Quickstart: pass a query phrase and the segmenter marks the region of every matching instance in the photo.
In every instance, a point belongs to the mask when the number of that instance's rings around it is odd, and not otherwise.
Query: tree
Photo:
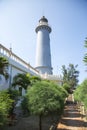
[[[63,86],[64,89],[69,93],[70,93],[70,85],[68,83],[64,83]]]
[[[19,73],[15,76],[14,75],[12,86],[16,86],[17,85],[25,89],[25,91],[30,84],[31,86],[38,81],[41,81],[41,78],[37,76],[31,76],[27,73],[21,73],[23,74]]]
[[[15,76],[14,75],[12,86],[15,86],[13,87],[19,86],[20,94],[22,92],[22,88],[24,88],[26,91],[29,85],[30,86],[31,84],[31,86],[38,81],[41,81],[41,78],[37,76],[32,76],[27,73],[21,73],[23,74],[19,73]]]
[[[22,103],[21,104],[21,105],[23,112],[24,115],[28,115],[29,114],[28,105],[28,101],[26,97],[24,95]],[[41,79],[41,78],[37,76],[30,76],[28,73],[30,80],[30,85],[27,86],[33,86],[35,83],[39,81],[40,83]]]
[[[81,102],[81,98],[82,98],[81,94],[81,90],[82,86],[80,85],[79,84],[74,92],[74,97],[75,101]]]
[[[38,81],[41,81],[41,78],[37,76],[30,76],[30,78],[31,86]]]
[[[4,57],[0,57],[0,74],[4,76],[6,80],[7,79],[8,79],[9,76],[7,71],[8,65],[9,64],[7,59]]]
[[[78,82],[79,71],[77,69],[78,65],[73,66],[75,65],[71,64],[68,64],[70,65],[66,68],[66,66],[64,65],[62,66],[63,80],[63,85],[65,83],[69,84],[69,85],[73,90],[74,86],[75,88]]]
[[[86,66],[87,66],[87,54],[86,52],[83,60]],[[85,43],[84,47],[85,46],[86,49],[87,47],[87,39],[86,37]]]
[[[85,106],[87,109],[87,79],[85,80],[84,80],[82,84],[78,86],[74,93],[75,100],[78,101],[82,102]]]
[[[11,106],[11,108],[9,112],[9,114],[11,117],[14,113],[14,109],[18,100],[18,98],[20,95],[18,90],[15,90],[11,88],[8,88],[7,90],[7,94],[8,94],[11,100],[13,100],[13,102]]]
[[[42,130],[42,117],[43,115],[47,115],[49,113],[57,111],[61,111],[62,107],[63,109],[65,97],[67,96],[67,92],[61,87],[60,87],[56,84],[50,81],[51,82],[45,81],[40,81],[38,82],[37,82],[34,84],[33,85],[30,89],[29,87],[27,94],[28,106],[29,111],[33,114],[39,115],[39,130]]]
[[[20,94],[20,96],[22,92],[22,88],[25,88],[23,89],[27,90],[27,88],[30,84],[31,83],[30,80],[30,76],[26,73],[21,73],[23,74],[19,73],[13,78],[13,81],[12,86],[16,87],[17,85],[19,88]]]

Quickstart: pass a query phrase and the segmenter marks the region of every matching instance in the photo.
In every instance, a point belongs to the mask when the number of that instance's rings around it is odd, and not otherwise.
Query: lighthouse
[[[48,75],[52,74],[52,68],[51,61],[51,57],[50,42],[50,38],[49,34],[50,34],[52,30],[48,23],[48,21],[45,17],[44,15],[39,21],[38,25],[35,30],[37,34],[37,38],[36,53],[36,68],[35,66],[36,70],[38,70],[40,74],[50,74]]]

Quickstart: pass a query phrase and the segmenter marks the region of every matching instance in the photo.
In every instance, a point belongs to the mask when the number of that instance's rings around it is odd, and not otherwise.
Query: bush
[[[38,82],[35,84],[30,88],[29,89],[27,95],[28,103],[28,107],[33,113],[37,113],[37,114],[41,113],[45,114],[51,112],[49,111],[53,111],[60,110],[62,108],[64,104],[64,100],[66,96],[66,94],[65,90],[61,87],[58,86],[58,85],[51,82],[41,81],[43,82]]]
[[[23,112],[24,115],[29,115],[28,104],[28,100],[26,96],[25,95],[21,104],[21,105]]]
[[[13,100],[11,99],[9,94],[8,94],[7,90],[4,90],[0,91],[0,126],[5,124],[7,120],[7,115],[8,117],[9,112],[12,107]]]
[[[87,109],[87,79],[85,80],[84,80],[82,84],[78,86],[74,93],[74,97],[76,101],[82,102]]]
[[[67,95],[67,93],[64,88],[57,85],[57,84],[50,81],[39,81],[41,82],[36,82],[32,87],[28,89],[27,95],[28,107],[29,110],[32,114],[40,116],[39,117],[39,130],[41,130],[42,126],[41,119],[42,121],[42,116],[45,115],[46,115],[53,112],[58,112],[60,115],[61,110],[63,110],[64,106],[64,102],[65,98]]]

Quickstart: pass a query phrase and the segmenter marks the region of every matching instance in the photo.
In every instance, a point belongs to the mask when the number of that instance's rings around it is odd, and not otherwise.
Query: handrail
[[[62,81],[63,80],[61,75],[51,75],[44,73],[46,74],[41,74],[41,78],[42,77],[46,79],[54,80],[58,80]]]
[[[15,61],[19,63],[27,68],[28,68],[36,73],[37,73],[39,72],[28,63],[26,62],[22,59],[12,52],[11,48],[9,49],[8,49],[1,44],[0,45],[0,53],[1,53],[7,56],[8,57],[9,57]]]

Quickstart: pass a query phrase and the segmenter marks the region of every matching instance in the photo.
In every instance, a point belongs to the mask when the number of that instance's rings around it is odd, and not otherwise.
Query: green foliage
[[[76,87],[76,86],[78,82],[79,71],[77,69],[78,65],[73,66],[75,65],[72,64],[68,64],[70,65],[66,68],[66,66],[64,65],[62,66],[63,80],[63,84],[67,83],[65,84],[67,84],[72,88]]]
[[[70,85],[68,83],[64,83],[63,86],[64,89],[69,93],[70,93]]]
[[[52,111],[56,111],[61,109],[62,108],[64,104],[64,100],[67,94],[65,90],[61,87],[58,86],[58,85],[51,82],[42,81],[40,82],[36,82],[36,84],[35,84],[30,88],[29,89],[27,94],[28,102],[28,107],[30,111],[34,114],[41,115],[47,114]]]
[[[7,91],[10,96],[11,99],[16,100],[17,100],[20,94],[19,95],[19,91],[11,88],[10,87]]]
[[[0,126],[5,124],[7,119],[7,117],[9,113],[9,112],[12,107],[13,100],[11,98],[10,100],[10,95],[9,95],[7,90],[3,90],[1,91],[0,92]]]
[[[24,102],[23,107],[24,105],[25,104],[28,109],[28,111],[35,115],[38,115],[39,117],[39,130],[43,129],[42,128],[42,124],[41,126],[42,119],[41,121],[43,115],[46,115],[53,112],[60,112],[58,113],[60,116],[60,113],[64,106],[64,102],[65,98],[67,95],[67,93],[64,88],[59,86],[53,82],[49,81],[37,81],[39,82],[35,81],[37,82],[33,84],[32,87],[28,88],[28,90],[26,96],[26,102],[27,100],[26,105],[23,100],[23,104]]]
[[[14,108],[18,100],[18,98],[20,95],[19,91],[18,90],[14,90],[11,88],[10,87],[7,91],[7,92],[9,95],[10,99],[14,100],[13,101],[11,108],[9,111],[9,115],[12,115],[14,110]]]
[[[42,79],[36,76],[31,76],[27,73],[23,73],[23,74],[18,73],[13,79],[12,87],[13,86],[15,86],[13,87],[18,86],[25,89],[26,90],[28,86],[30,86],[31,84],[31,86],[38,81],[42,81],[40,80]]]
[[[80,85],[79,84],[74,92],[74,99],[77,101],[81,102],[81,90],[82,86]]]
[[[26,96],[25,95],[21,104],[22,110],[23,110],[23,114],[27,116],[31,113],[29,113],[28,104],[28,100]]]
[[[7,67],[8,69],[8,64],[9,64],[7,59],[6,58],[1,56],[0,59],[0,74],[4,76],[6,80],[7,78],[8,80],[9,75],[8,74]]]
[[[78,101],[82,102],[85,106],[87,109],[87,79],[85,80],[84,81],[81,85],[78,86],[74,93],[75,100]]]
[[[30,83],[30,79],[28,74],[23,74],[25,73],[22,74],[18,73],[13,79],[12,87],[13,86],[15,86],[13,87],[18,86],[25,89],[25,91]]]
[[[87,109],[87,79],[85,80],[84,80],[83,84],[82,82],[81,93],[82,97],[82,101]]]
[[[30,78],[31,86],[38,81],[41,81],[41,78],[37,76],[31,76]]]
[[[86,52],[83,60],[86,66],[87,66],[87,54]],[[87,39],[86,37],[85,43],[84,47],[85,46],[86,49],[87,47]]]

